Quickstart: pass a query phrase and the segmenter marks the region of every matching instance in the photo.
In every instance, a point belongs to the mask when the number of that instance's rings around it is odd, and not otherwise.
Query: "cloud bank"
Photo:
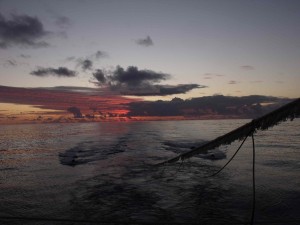
[[[159,100],[154,102],[146,101],[129,103],[129,116],[183,116],[187,118],[199,118],[203,117],[220,118],[255,118],[275,109],[292,100],[291,99],[279,98],[275,97],[254,95],[250,96],[238,97],[217,95],[215,96],[209,96],[189,99],[185,100],[178,98],[174,98],[170,101],[163,101]]]
[[[101,117],[104,115],[119,115],[130,118],[141,117],[160,117],[179,116],[179,118],[193,119],[240,118],[255,118],[271,111],[293,100],[292,99],[267,96],[262,96],[256,95],[240,97],[226,96],[220,95],[195,98],[185,100],[178,98],[174,98],[170,101],[146,101],[136,98],[128,98],[112,94],[109,90],[100,92],[95,88],[69,87],[41,88],[20,88],[0,86],[0,103],[8,103],[32,105],[42,109],[46,109],[63,110],[57,113],[73,113],[74,117],[78,118],[91,113]]]

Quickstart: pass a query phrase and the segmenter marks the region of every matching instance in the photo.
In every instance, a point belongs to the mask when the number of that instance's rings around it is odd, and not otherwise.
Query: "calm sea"
[[[164,167],[154,167],[153,165],[177,155],[227,132],[249,121],[250,120],[220,120],[212,121],[115,122],[64,124],[0,125],[0,218],[0,224],[93,224],[86,221],[98,221],[116,223],[173,223],[234,224],[249,223],[251,218],[252,200],[252,143],[250,137],[230,165],[215,177],[204,178],[222,167],[234,153],[240,143],[236,142],[228,146],[223,146],[205,155],[194,157],[184,162]],[[269,130],[255,134],[256,148],[256,198],[255,221],[259,222],[282,224],[300,224],[300,119],[283,123]],[[67,221],[43,221],[37,219],[63,219]],[[14,219],[6,219],[2,217],[19,217]],[[66,220],[82,220],[78,223]],[[28,219],[20,220],[23,216]]]

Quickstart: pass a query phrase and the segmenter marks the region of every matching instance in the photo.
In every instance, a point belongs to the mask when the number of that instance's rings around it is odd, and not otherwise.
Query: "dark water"
[[[183,121],[110,123],[58,124],[30,125],[12,125],[0,127],[0,217],[20,217],[83,220],[122,223],[171,223],[238,224],[249,223],[251,217],[252,201],[252,150],[251,139],[247,140],[242,149],[231,164],[217,176],[205,178],[223,166],[238,147],[239,142],[190,159],[182,164],[178,163],[165,167],[154,167],[153,165],[221,135],[247,122],[247,120],[226,120],[222,121]],[[296,224],[300,222],[300,124],[299,119],[292,122],[286,122],[268,131],[256,133],[256,203],[255,220],[280,224]],[[74,222],[42,221],[33,221],[0,219],[0,224],[78,224]],[[90,224],[87,221],[79,224]]]

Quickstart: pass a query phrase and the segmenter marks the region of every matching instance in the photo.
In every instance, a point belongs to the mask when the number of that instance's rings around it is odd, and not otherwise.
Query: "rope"
[[[184,162],[184,160],[181,160],[181,162],[178,168],[175,173],[169,174],[172,176],[176,176],[179,172]]]
[[[256,201],[255,184],[255,148],[254,135],[254,131],[251,131],[244,139],[236,151],[233,155],[223,167],[216,172],[211,175],[203,177],[206,178],[207,178],[215,176],[218,174],[229,165],[229,164],[235,157],[249,136],[251,135],[252,139],[253,152],[252,169],[252,208],[251,219],[251,223],[249,224],[253,225],[254,224],[255,206]],[[175,176],[179,171],[183,163],[183,159],[178,169],[172,176]]]
[[[253,191],[252,189],[253,193],[252,207],[251,224],[251,225],[255,224],[254,223],[255,205],[256,201],[255,184],[255,149],[254,136],[252,132],[252,140],[253,150],[253,154],[252,171],[252,185]]]
[[[205,176],[205,178],[213,177],[214,176],[220,173],[230,162],[234,159],[236,155],[239,151],[248,137],[248,134],[244,139],[240,146],[239,147],[230,159],[223,167],[213,174],[208,176]]]

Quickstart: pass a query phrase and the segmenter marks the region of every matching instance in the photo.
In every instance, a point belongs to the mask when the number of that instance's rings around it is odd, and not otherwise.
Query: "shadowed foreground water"
[[[250,221],[252,202],[252,156],[251,139],[247,140],[233,162],[221,173],[215,177],[205,178],[226,163],[240,143],[236,142],[229,146],[224,146],[207,154],[192,158],[182,164],[178,163],[164,167],[154,167],[153,165],[225,133],[247,122],[247,120],[223,120],[219,121],[181,121],[112,123],[58,124],[0,126],[0,217],[30,217],[101,221],[121,223],[195,223],[199,222],[212,224],[223,223],[246,223]],[[255,135],[257,154],[256,174],[257,196],[255,220],[277,222],[277,224],[296,224],[292,222],[300,219],[298,214],[300,207],[300,181],[299,177],[300,165],[300,121],[296,120],[281,124],[266,132],[260,132]],[[74,222],[28,221],[0,219],[0,224],[74,224]]]

